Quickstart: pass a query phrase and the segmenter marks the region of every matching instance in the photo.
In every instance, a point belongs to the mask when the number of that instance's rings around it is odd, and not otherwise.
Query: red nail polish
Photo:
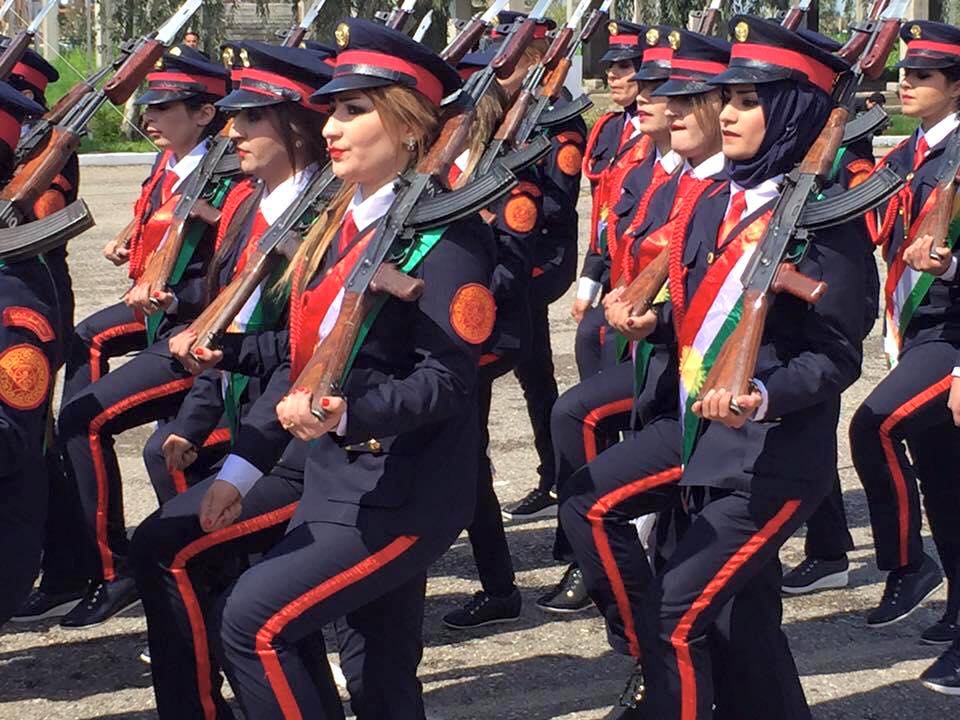
[[[197,356],[202,358],[206,355],[206,351],[202,348],[198,348],[194,351]]]
[[[152,293],[152,295],[153,297],[158,299],[161,295],[160,292],[156,291]]]
[[[321,406],[325,408],[329,407],[330,403],[330,402],[329,398],[325,397],[321,399]]]

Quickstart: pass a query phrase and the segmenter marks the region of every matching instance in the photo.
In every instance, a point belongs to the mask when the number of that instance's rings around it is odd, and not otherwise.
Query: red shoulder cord
[[[611,278],[615,287],[620,276],[624,277],[627,283],[632,279],[633,258],[630,249],[633,243],[629,241],[630,233],[644,221],[650,205],[656,192],[670,181],[673,176],[672,174],[664,174],[649,185],[641,198],[635,215],[622,240],[626,240],[621,244],[618,238],[617,245],[620,258],[612,258],[612,267],[619,266],[620,270],[618,278]]]
[[[165,151],[158,162],[158,168],[143,187],[140,195],[134,205],[134,217],[135,221],[129,243],[130,256],[128,276],[134,280],[140,277],[146,260],[143,256],[143,248],[141,240],[146,218],[147,209],[154,191],[164,176],[167,163],[167,151]]]
[[[218,224],[214,247],[214,252],[218,251],[226,237],[227,232],[234,216],[240,207],[256,189],[253,179],[247,178],[236,186],[225,198],[221,211],[221,218]]]

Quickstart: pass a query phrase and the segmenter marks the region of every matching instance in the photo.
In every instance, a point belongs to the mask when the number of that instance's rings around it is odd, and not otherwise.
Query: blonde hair
[[[416,148],[410,153],[410,166],[417,165],[424,158],[438,133],[440,125],[440,110],[420,93],[399,84],[362,91],[371,101],[380,118],[387,133],[395,142],[398,148],[406,141],[402,131],[410,128]],[[347,208],[356,191],[356,184],[345,184],[307,232],[278,284],[277,290],[281,292],[292,282],[296,273],[299,287],[292,289],[297,292],[304,287],[317,271],[333,239],[336,235]],[[297,272],[299,267],[303,267],[303,272]]]
[[[487,144],[500,125],[505,113],[506,93],[497,83],[493,83],[477,105],[474,119],[470,127],[468,142],[469,157],[467,166],[457,181],[455,187],[460,187],[469,180],[474,169],[481,158]]]
[[[723,106],[723,100],[719,90],[712,90],[706,93],[696,95],[692,97],[693,105],[693,113],[703,133],[706,144],[710,147],[715,147],[720,150],[722,143],[721,129],[719,120],[719,116]]]

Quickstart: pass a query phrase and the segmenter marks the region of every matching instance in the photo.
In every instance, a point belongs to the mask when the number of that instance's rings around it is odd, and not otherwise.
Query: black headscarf
[[[758,83],[756,87],[766,124],[765,137],[755,157],[745,161],[726,160],[726,176],[744,188],[753,188],[766,180],[789,171],[802,159],[821,131],[833,106],[832,98],[820,89],[806,83],[793,80],[783,80],[767,83]]]

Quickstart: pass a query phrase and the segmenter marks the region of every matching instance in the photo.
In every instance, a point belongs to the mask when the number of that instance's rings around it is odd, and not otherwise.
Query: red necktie
[[[161,205],[164,204],[169,200],[173,193],[173,187],[179,179],[178,175],[171,170],[167,169],[165,172],[161,185],[160,197]]]
[[[742,190],[735,193],[732,197],[726,214],[720,228],[717,238],[717,249],[722,248],[731,239],[729,236],[740,221],[746,208],[746,202],[745,191]]]
[[[348,211],[344,216],[341,225],[338,249],[339,253],[343,254],[345,250],[352,242],[358,233],[358,229],[353,218],[352,211]]]
[[[913,170],[916,171],[922,163],[926,155],[929,150],[929,146],[925,137],[921,137],[918,141],[915,148],[913,163]]]
[[[251,225],[249,235],[234,268],[234,276],[240,273],[245,266],[258,244],[260,238],[269,226],[265,218],[258,209]]]

